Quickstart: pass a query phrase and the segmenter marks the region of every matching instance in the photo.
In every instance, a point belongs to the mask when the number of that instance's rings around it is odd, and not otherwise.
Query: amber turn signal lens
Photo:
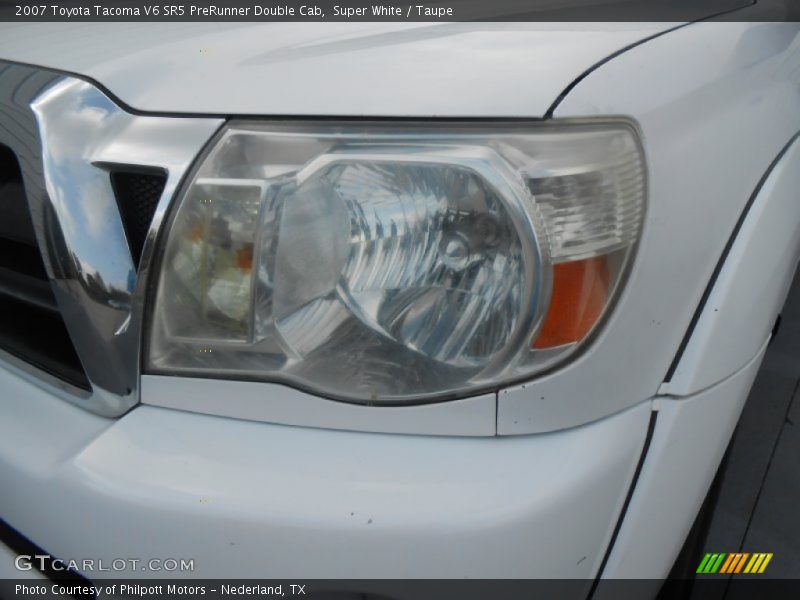
[[[533,348],[540,349],[549,348],[580,341],[587,335],[599,319],[608,300],[609,290],[609,270],[606,256],[599,256],[581,260],[556,264],[553,271],[553,285],[551,303],[542,327],[533,344]]]

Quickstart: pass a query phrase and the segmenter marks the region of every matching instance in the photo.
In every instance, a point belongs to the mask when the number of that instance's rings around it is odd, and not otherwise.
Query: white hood
[[[227,24],[207,23],[75,23],[5,24],[0,25],[0,59],[42,65],[95,79],[126,104],[141,111],[214,114],[352,116],[541,117],[570,82],[594,64],[622,48],[677,25],[673,23],[490,23],[404,24],[388,23],[309,23]]]

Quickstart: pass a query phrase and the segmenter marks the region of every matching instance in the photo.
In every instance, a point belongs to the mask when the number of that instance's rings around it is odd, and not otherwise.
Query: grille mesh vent
[[[111,171],[111,179],[134,264],[138,267],[145,241],[159,200],[163,192],[167,177],[164,171],[153,169],[136,171],[116,170]]]

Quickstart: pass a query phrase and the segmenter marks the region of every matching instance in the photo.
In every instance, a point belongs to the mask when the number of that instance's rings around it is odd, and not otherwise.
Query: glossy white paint
[[[634,48],[597,69],[575,87],[555,111],[555,117],[620,114],[633,116],[640,124],[649,170],[649,202],[641,243],[630,279],[605,328],[582,356],[549,375],[500,393],[498,407],[498,433],[516,434],[570,427],[625,408],[657,393],[740,213],[774,158],[800,128],[800,26],[795,23],[706,23],[692,24]]]
[[[0,25],[0,58],[56,68],[96,79],[131,107],[145,111],[227,114],[282,115],[541,117],[556,97],[575,77],[604,57],[632,43],[678,25],[670,23],[569,23],[565,24],[531,23],[331,23],[137,23],[7,23]]]
[[[670,381],[662,385],[660,394],[682,396],[694,393],[728,376],[743,366],[757,353],[762,341],[768,336],[784,303],[795,272],[800,252],[800,141],[796,140],[773,168],[752,205],[712,289],[692,336]]]
[[[723,382],[696,395],[685,399],[657,398],[654,402],[658,415],[651,443],[623,523],[602,575],[605,579],[661,579],[666,577],[693,523],[723,456],[766,349],[767,341],[762,339],[760,351],[744,368]]]
[[[105,420],[67,404],[10,373],[0,370],[0,481],[2,517],[52,554],[61,557],[194,557],[196,577],[367,577],[554,577],[590,579],[599,565],[640,455],[650,415],[650,402],[588,426],[561,433],[511,438],[454,438],[356,433],[274,425],[140,406],[116,421]],[[142,577],[140,571],[122,574]]]
[[[280,424],[358,431],[393,433],[408,433],[426,435],[494,436],[496,432],[496,394],[492,393],[448,402],[409,406],[369,406],[333,401],[280,384],[151,375],[142,375],[141,380],[141,402],[150,405]]]

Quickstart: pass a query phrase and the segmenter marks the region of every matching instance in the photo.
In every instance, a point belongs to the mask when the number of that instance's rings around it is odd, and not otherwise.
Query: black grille
[[[111,171],[111,181],[120,211],[126,235],[134,264],[138,267],[146,237],[150,227],[157,204],[163,192],[166,181],[166,174],[163,170],[151,169],[133,171],[115,170]]]
[[[18,162],[13,152],[0,144],[0,348],[71,384],[89,390],[90,386],[58,309],[35,236]]]

